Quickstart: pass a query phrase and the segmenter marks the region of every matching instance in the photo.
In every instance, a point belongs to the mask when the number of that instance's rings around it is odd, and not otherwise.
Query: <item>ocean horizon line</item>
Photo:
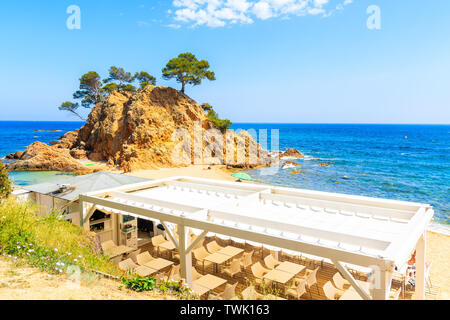
[[[245,121],[240,121],[238,122],[233,122],[233,125],[242,124],[267,124],[274,125],[278,124],[283,125],[287,124],[292,125],[382,125],[403,126],[450,126],[450,123],[380,123],[358,122],[347,122],[349,123],[341,122],[267,122]],[[84,123],[87,121],[67,120],[0,120],[0,123],[9,123],[13,122],[32,123]]]

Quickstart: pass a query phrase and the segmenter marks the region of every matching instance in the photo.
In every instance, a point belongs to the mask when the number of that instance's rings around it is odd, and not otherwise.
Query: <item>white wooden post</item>
[[[192,289],[192,256],[191,251],[186,251],[189,245],[189,241],[188,230],[184,225],[178,225],[179,239],[179,243],[180,265],[181,277],[186,280],[186,282]]]
[[[378,266],[378,268],[374,268],[372,269],[374,280],[372,290],[372,296],[374,300],[388,300],[389,298],[390,291],[392,279],[392,270],[383,266]]]
[[[416,267],[415,288],[415,300],[425,300],[425,273],[426,251],[426,237],[425,232],[419,240],[416,245],[416,264],[415,262]]]

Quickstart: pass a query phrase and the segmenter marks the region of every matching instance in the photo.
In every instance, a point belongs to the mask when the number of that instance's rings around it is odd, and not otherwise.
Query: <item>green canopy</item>
[[[245,173],[235,173],[230,175],[238,179],[248,181],[253,181],[253,178],[249,175]]]

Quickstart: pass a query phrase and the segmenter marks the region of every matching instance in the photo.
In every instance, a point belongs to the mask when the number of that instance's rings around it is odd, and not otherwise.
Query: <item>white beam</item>
[[[415,290],[415,300],[425,300],[425,274],[426,252],[426,232],[420,238],[416,246],[416,264],[415,262],[416,267]]]
[[[360,286],[358,283],[350,273],[340,262],[336,260],[332,260],[332,261],[336,266],[338,270],[339,270],[346,280],[348,280],[353,288],[354,288],[361,297],[362,299],[366,300],[370,300],[372,299],[370,295],[362,288]]]
[[[179,244],[175,237],[174,236],[172,232],[163,221],[160,221],[163,226],[165,229],[165,230],[169,236],[169,237],[178,250],[179,250]]]
[[[179,246],[180,262],[180,266],[181,276],[191,288],[193,284],[192,277],[192,255],[190,251],[186,251],[189,243],[189,239],[188,230],[184,225],[178,224],[178,228],[180,244]]]
[[[205,231],[202,232],[191,244],[187,249],[186,251],[189,252],[191,252],[194,247],[203,239],[204,239],[206,235],[209,232],[205,230]]]

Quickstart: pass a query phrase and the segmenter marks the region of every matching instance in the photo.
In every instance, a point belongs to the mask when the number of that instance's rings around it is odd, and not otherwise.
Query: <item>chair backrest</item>
[[[116,247],[116,244],[111,240],[107,240],[109,241],[106,241],[102,243],[101,244],[102,249],[103,251]]]
[[[336,300],[336,295],[337,291],[332,284],[331,281],[329,281],[324,284],[323,289],[324,292],[326,297],[330,300]]]
[[[300,282],[297,287],[296,289],[298,298],[300,298],[305,292],[306,294],[306,281],[300,281]]]
[[[270,253],[269,255],[265,257],[264,262],[266,266],[270,269],[274,269],[276,264],[276,262],[272,255]]]
[[[172,266],[170,271],[169,274],[168,279],[169,281],[173,280],[178,276],[179,278],[180,274],[180,265],[175,265],[173,266]]]
[[[194,257],[198,260],[202,260],[210,254],[203,246],[193,251],[194,255]]]
[[[203,275],[198,272],[195,267],[192,267],[192,277],[193,281],[197,280],[203,276]]]
[[[240,261],[238,259],[234,259],[231,264],[231,270],[233,273],[237,273],[241,271]]]
[[[137,267],[135,263],[130,259],[127,259],[118,263],[120,264],[118,265],[121,270],[126,271],[134,269],[136,267]]]
[[[254,251],[252,251],[248,253],[244,253],[243,262],[243,267],[245,268],[251,265],[252,265],[253,261],[252,263],[252,258]]]
[[[401,292],[402,290],[401,286],[400,288],[399,288],[395,291],[394,292],[391,296],[391,299],[396,300],[398,300]]]
[[[152,241],[153,246],[157,246],[162,243],[166,241],[163,235],[159,235],[155,237],[152,237],[151,241]]]
[[[248,287],[242,291],[242,295],[244,300],[256,300],[261,297],[261,295],[257,293],[254,287],[255,286],[250,286]]]
[[[308,275],[306,280],[308,287],[310,287],[315,284],[317,283],[317,273],[319,269],[319,267],[318,266],[315,270]]]
[[[137,254],[138,256],[141,252],[141,249],[139,249],[133,252],[128,255],[128,258],[132,259],[134,263],[135,262],[136,264],[137,260]]]
[[[252,272],[255,277],[260,279],[263,278],[264,274],[264,270],[265,270],[260,263],[261,262],[258,262],[251,266],[251,268]]]
[[[226,289],[224,291],[220,296],[225,300],[230,300],[236,296],[236,294],[235,292],[238,282],[234,283],[236,284],[231,285],[227,285]]]
[[[223,248],[219,246],[215,240],[211,242],[209,242],[206,246],[208,251],[212,254],[216,252],[217,252]]]
[[[336,288],[343,290],[346,282],[344,278],[343,278],[339,272],[338,272],[332,277],[333,281]]]
[[[154,259],[150,254],[148,251],[142,253],[137,255],[136,258],[138,264],[140,265],[144,265],[149,262],[153,260]]]

